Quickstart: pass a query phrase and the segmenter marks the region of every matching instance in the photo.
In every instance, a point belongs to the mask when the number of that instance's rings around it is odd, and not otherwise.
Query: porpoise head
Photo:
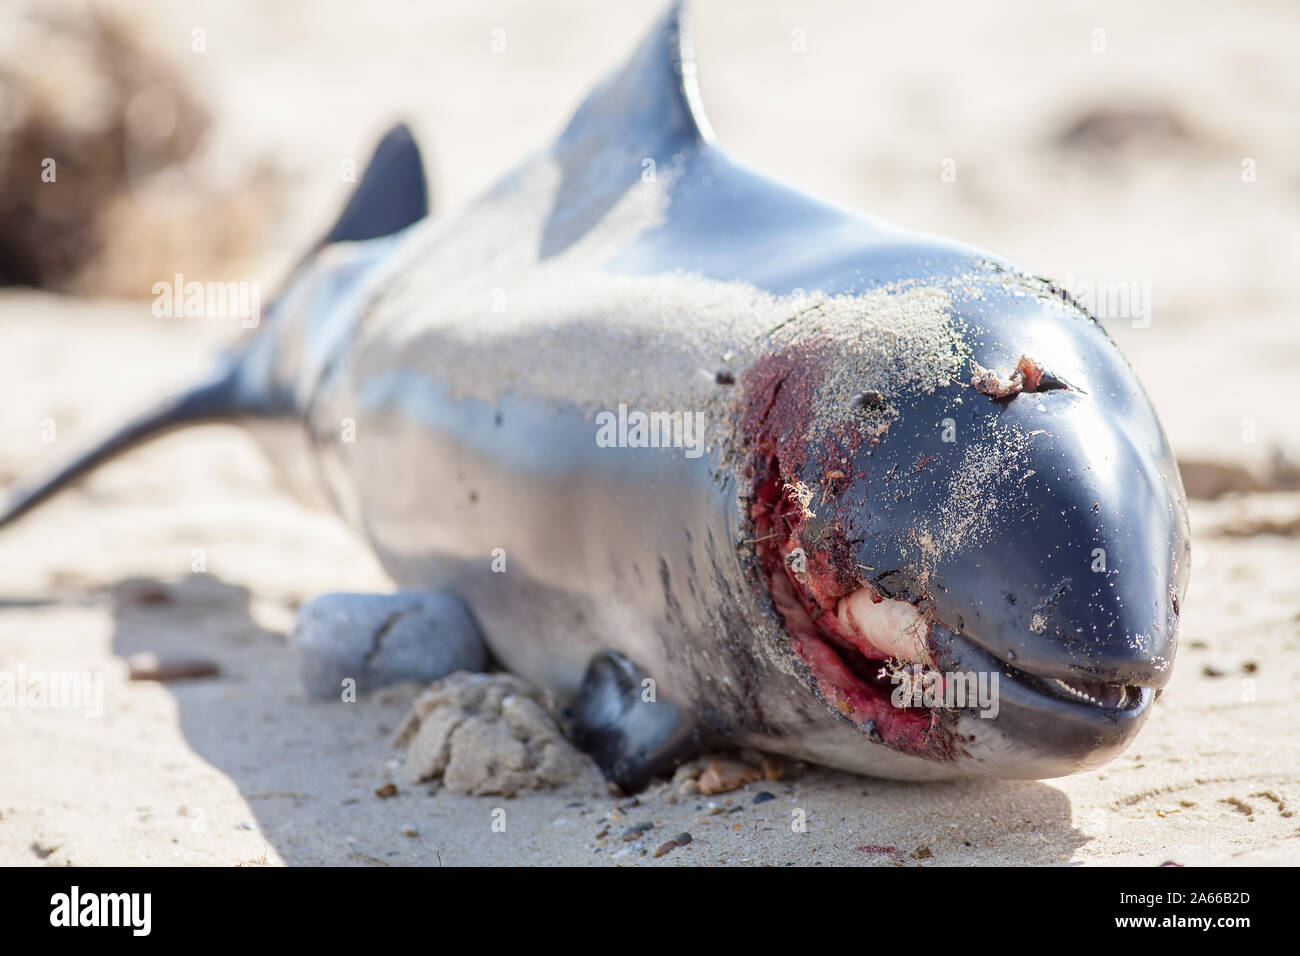
[[[887,313],[880,327],[863,330],[864,347],[856,351],[835,324],[833,299],[803,311],[789,333],[746,377],[743,425],[751,446],[753,537],[773,601],[807,689],[873,744],[1001,777],[1041,778],[1065,775],[1105,763],[1131,742],[1170,675],[1188,569],[1189,538],[1184,496],[1176,466],[1149,402],[1124,358],[1099,324],[1053,287],[991,260],[970,259],[965,268],[855,305]]]

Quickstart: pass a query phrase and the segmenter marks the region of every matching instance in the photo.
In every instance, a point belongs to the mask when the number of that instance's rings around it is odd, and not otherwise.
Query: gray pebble
[[[340,699],[345,679],[355,679],[358,694],[403,681],[430,682],[458,670],[483,671],[488,661],[487,649],[475,621],[462,601],[448,594],[418,591],[402,591],[392,594],[329,593],[313,599],[298,610],[291,640],[306,693],[319,699]]]
[[[636,839],[646,832],[654,828],[654,824],[649,822],[641,823],[627,829],[621,839],[625,842],[629,842]]]

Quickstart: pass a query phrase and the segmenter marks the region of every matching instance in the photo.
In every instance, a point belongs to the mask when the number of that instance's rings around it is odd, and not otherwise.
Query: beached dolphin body
[[[107,456],[170,427],[219,418],[295,428],[308,444],[266,443],[287,467],[309,465],[330,503],[368,540],[399,587],[452,591],[470,606],[495,656],[507,667],[571,699],[577,737],[612,778],[633,787],[701,744],[718,738],[874,775],[922,779],[977,773],[1030,778],[1064,775],[1109,761],[1133,739],[1172,667],[1190,546],[1180,476],[1155,416],[1131,369],[1099,324],[1050,284],[974,247],[901,229],[822,202],[746,168],[716,146],[698,103],[693,64],[675,8],[657,24],[623,70],[594,90],[556,141],[464,210],[427,219],[419,155],[402,129],[387,137],[337,227],[297,270],[259,328],[201,385],[142,418],[44,484],[16,496],[1,524]]]

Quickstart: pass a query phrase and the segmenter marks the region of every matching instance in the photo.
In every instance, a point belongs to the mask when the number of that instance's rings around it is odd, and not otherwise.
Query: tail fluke
[[[168,398],[136,417],[96,444],[77,455],[47,476],[31,485],[15,487],[0,511],[0,527],[4,527],[79,478],[106,462],[131,449],[176,429],[189,425],[234,419],[250,412],[238,402],[238,366],[233,360],[224,363],[206,379],[178,394]]]

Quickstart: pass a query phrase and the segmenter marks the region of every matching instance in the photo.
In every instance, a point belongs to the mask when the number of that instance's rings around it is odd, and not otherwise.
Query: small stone
[[[384,799],[395,797],[398,793],[397,785],[390,782],[376,789],[374,792],[377,797]]]
[[[409,838],[414,838],[418,836],[418,830],[412,826],[405,826],[402,831],[403,835]]]
[[[693,761],[683,764],[677,767],[672,776],[671,783],[675,784],[679,784],[687,780],[697,780],[700,776],[703,770],[702,765],[696,761]]]
[[[622,837],[622,842],[631,842],[639,838],[646,832],[654,828],[654,824],[649,822],[638,824],[626,830]]]
[[[664,856],[680,845],[674,840],[669,840],[660,845],[653,853],[653,858],[657,859]]]
[[[692,835],[688,832],[684,831],[676,836],[673,840],[680,846],[684,846],[690,844],[692,841]]]
[[[774,800],[776,799],[774,794],[767,791],[762,791],[755,795],[752,802],[755,804],[759,804]]]
[[[929,847],[922,845],[913,850],[910,856],[915,859],[929,859],[933,857],[933,853]]]
[[[752,766],[739,761],[722,758],[714,758],[700,776],[698,786],[701,793],[711,795],[735,790],[748,783],[756,781],[762,777],[761,772]]]
[[[430,682],[458,670],[481,671],[487,664],[487,650],[479,629],[463,603],[449,594],[422,591],[402,591],[392,594],[330,593],[304,604],[298,611],[291,638],[300,677],[308,694],[319,699],[339,699],[345,680],[352,679],[359,694],[402,681]]]

